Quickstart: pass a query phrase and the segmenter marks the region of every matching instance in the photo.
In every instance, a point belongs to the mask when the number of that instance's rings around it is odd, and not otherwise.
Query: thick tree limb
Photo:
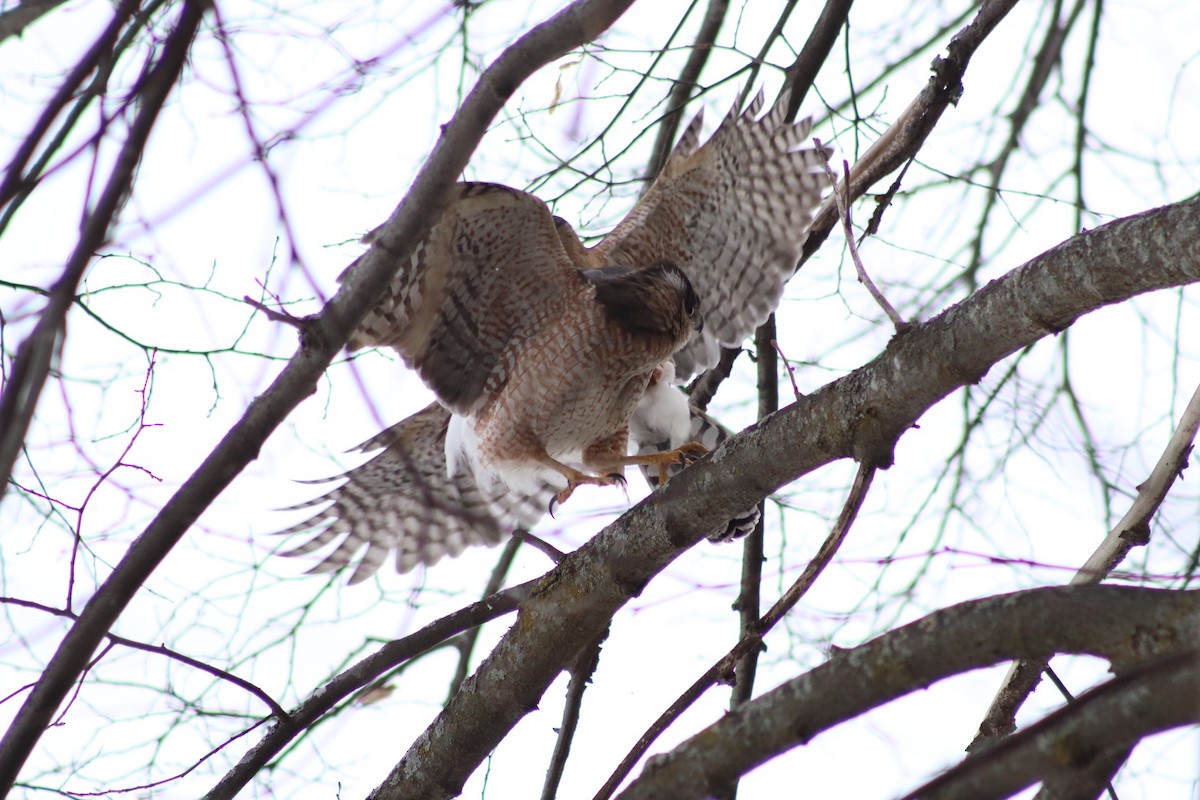
[[[33,747],[94,651],[134,594],[196,519],[258,453],[265,439],[303,399],[315,391],[316,383],[352,331],[389,282],[395,262],[406,259],[445,205],[446,192],[465,166],[489,123],[524,79],[541,66],[599,35],[629,7],[633,0],[579,0],[524,35],[486,71],[448,125],[406,196],[381,232],[380,245],[367,251],[337,294],[305,328],[299,350],[269,388],[254,401],[241,418],[144,531],[84,609],[64,639],[0,743],[0,796],[8,790]],[[185,3],[187,9],[199,8],[202,4]]]
[[[0,13],[0,42],[13,36],[20,36],[26,28],[35,22],[49,11],[63,4],[64,0],[24,0],[13,8]]]
[[[1124,663],[1137,659],[1145,661],[1182,652],[1188,657],[1185,668],[1168,670],[1164,678],[1176,702],[1199,680],[1192,641],[1200,618],[1200,590],[1186,592],[1109,586],[1043,588],[967,602],[937,612],[852,649],[837,651],[828,662],[735,710],[671,752],[651,759],[641,776],[619,796],[624,800],[644,798],[701,798],[730,779],[844,721],[940,679],[1021,656],[1050,651],[1089,654]],[[1150,725],[1179,725],[1197,716],[1195,694],[1173,716],[1169,713]],[[981,798],[1001,795],[965,792],[944,796]],[[1053,735],[1037,741],[1043,751],[1047,742],[1063,743]],[[1004,760],[1004,769],[1014,769],[1020,761]],[[1070,749],[1068,756],[1083,758],[1087,752]],[[1136,712],[1127,702],[1133,697],[1125,695],[1121,707]],[[1164,688],[1151,679],[1147,688]],[[1134,695],[1145,697],[1144,689]]]
[[[756,424],[677,476],[566,559],[539,584],[514,625],[453,700],[416,741],[372,797],[381,799],[451,797],[516,723],[536,705],[550,682],[608,625],[612,615],[679,554],[703,537],[713,521],[749,507],[790,481],[837,459],[852,458],[879,467],[891,466],[895,443],[930,407],[960,387],[980,380],[997,361],[1063,328],[1085,313],[1151,290],[1200,282],[1200,202],[1199,198],[1122,219],[1073,238],[992,283],[944,313],[897,336],[876,360]]]
[[[1055,713],[977,755],[968,757],[963,763],[909,795],[904,800],[934,800],[1006,798],[1042,780],[1069,787],[1070,794],[1055,792],[1056,797],[1096,797],[1096,782],[1102,792],[1108,777],[1103,773],[1098,780],[1088,780],[1093,765],[1108,766],[1121,763],[1130,749],[1146,736],[1183,725],[1200,723],[1200,651],[1191,647],[1121,675],[1083,695]]]

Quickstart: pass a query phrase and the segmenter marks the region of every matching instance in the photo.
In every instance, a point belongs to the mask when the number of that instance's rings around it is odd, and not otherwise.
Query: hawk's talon
[[[679,447],[669,451],[645,454],[628,458],[625,463],[639,465],[647,467],[657,467],[658,473],[658,484],[661,485],[669,479],[669,468],[673,466],[687,466],[709,452],[707,448],[698,442],[693,441],[684,444]]]
[[[573,493],[578,486],[583,485],[610,486],[615,485],[625,486],[626,480],[623,474],[614,472],[603,476],[596,476],[577,471],[571,470],[570,474],[566,474],[567,486],[551,498],[548,509],[549,514],[553,517],[555,508],[565,503]]]

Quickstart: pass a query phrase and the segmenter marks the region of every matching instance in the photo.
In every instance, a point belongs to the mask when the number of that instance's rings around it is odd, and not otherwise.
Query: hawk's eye
[[[693,316],[699,311],[700,303],[699,299],[693,290],[689,287],[684,297],[684,305],[685,313],[689,316]]]

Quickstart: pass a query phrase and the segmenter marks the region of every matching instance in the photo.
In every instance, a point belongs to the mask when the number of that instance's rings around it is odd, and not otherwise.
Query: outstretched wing
[[[584,282],[564,250],[547,205],[533,195],[496,184],[466,183],[456,186],[457,195],[406,264],[399,265],[387,292],[348,340],[350,350],[371,346],[393,346],[449,409],[462,414],[472,413],[489,394],[497,391],[504,381],[503,355],[511,342],[544,325]],[[375,247],[388,248],[378,230],[363,238]]]
[[[534,493],[516,492],[499,483],[491,495],[478,486],[470,469],[451,477],[446,470],[445,439],[451,415],[442,405],[436,402],[353,449],[364,452],[382,449],[373,459],[340,475],[312,484],[345,478],[344,482],[324,495],[284,510],[309,508],[329,503],[309,518],[280,532],[276,535],[312,534],[308,539],[280,554],[289,557],[306,556],[333,544],[331,550],[308,572],[329,573],[353,566],[349,584],[357,584],[373,576],[391,555],[398,573],[406,573],[419,565],[431,566],[444,557],[455,557],[470,546],[492,546],[504,540],[515,528],[531,529],[543,518],[556,489],[545,483]],[[730,435],[716,420],[693,406],[683,441],[700,441],[712,450]],[[752,529],[757,519],[756,507],[707,534],[713,542],[735,539]],[[670,449],[682,444],[635,419],[633,429],[643,432],[635,442],[642,453]],[[657,474],[646,473],[652,487],[657,485]],[[662,388],[680,394],[674,387]]]
[[[785,123],[786,94],[760,119],[755,119],[764,104],[761,91],[741,115],[732,110],[712,137],[697,149],[700,115],[688,127],[657,179],[627,217],[588,254],[594,263],[650,264],[662,260],[673,261],[686,272],[701,300],[706,327],[674,357],[677,379],[683,381],[717,362],[720,345],[737,346],[776,309],[785,284],[795,269],[824,184],[823,165],[829,152],[805,145],[812,122]]]
[[[280,531],[280,535],[319,531],[311,538],[281,555],[304,556],[336,541],[336,547],[309,572],[322,573],[337,571],[357,560],[349,584],[356,584],[374,575],[392,552],[397,571],[404,574],[419,564],[432,565],[445,556],[456,557],[467,547],[477,545],[491,546],[503,540],[515,528],[531,528],[544,514],[554,490],[547,486],[531,496],[508,491],[489,498],[481,492],[470,472],[450,477],[446,470],[445,437],[451,414],[436,402],[355,448],[363,453],[384,448],[375,458],[328,481],[343,477],[346,482],[322,496],[285,510],[313,507],[330,500],[330,504],[301,523]]]

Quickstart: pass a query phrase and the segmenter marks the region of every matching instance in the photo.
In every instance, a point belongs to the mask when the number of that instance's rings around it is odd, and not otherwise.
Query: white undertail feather
[[[506,495],[530,496],[545,492],[548,486],[557,491],[567,486],[566,479],[557,472],[543,465],[529,462],[508,462],[488,463],[479,454],[480,441],[474,426],[474,418],[455,415],[451,416],[446,438],[445,451],[448,477],[452,478],[469,473],[486,500],[492,505],[503,504]],[[538,520],[525,514],[518,521],[525,527],[532,527]],[[560,459],[564,463],[579,462],[577,453],[575,459]]]
[[[691,414],[686,395],[674,386],[675,370],[672,362],[668,361],[663,365],[661,378],[647,389],[640,400],[630,421],[630,437],[636,453],[642,443],[668,443],[663,449],[675,449],[690,441],[691,428]]]

